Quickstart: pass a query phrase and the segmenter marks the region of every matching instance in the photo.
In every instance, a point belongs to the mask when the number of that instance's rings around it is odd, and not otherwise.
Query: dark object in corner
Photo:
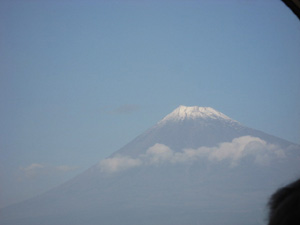
[[[286,5],[287,6],[291,9],[298,18],[300,21],[300,0],[282,0]]]
[[[272,195],[270,200],[269,203],[269,210],[270,208],[269,217],[269,221],[268,225],[299,225],[300,221],[300,179],[278,190]]]

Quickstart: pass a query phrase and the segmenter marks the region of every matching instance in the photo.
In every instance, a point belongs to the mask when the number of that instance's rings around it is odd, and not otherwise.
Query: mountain
[[[246,127],[225,115],[209,107],[192,107],[180,106],[155,125],[106,159],[101,161],[73,179],[44,194],[18,204],[13,205],[2,210],[0,216],[0,225],[68,225],[94,225],[98,224],[111,225],[126,224],[153,225],[189,225],[202,224],[206,225],[263,224],[266,217],[266,204],[270,195],[279,187],[295,179],[300,176],[300,146],[257,130]]]
[[[175,151],[180,151],[185,148],[197,148],[201,146],[211,147],[223,142],[230,142],[235,138],[248,135],[261,138],[266,141],[280,145],[284,148],[292,144],[289,142],[264,133],[260,131],[248,128],[242,125],[238,122],[215,110],[209,107],[200,107],[196,106],[192,107],[180,106],[165,117],[154,126],[112,155],[122,154],[134,156],[138,155],[145,151],[150,147],[157,143],[165,144]]]

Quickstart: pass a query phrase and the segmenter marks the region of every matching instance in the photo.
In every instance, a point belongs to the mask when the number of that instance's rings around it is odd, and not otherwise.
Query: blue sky
[[[3,184],[0,196],[3,206],[43,191],[71,177],[108,156],[154,124],[180,105],[209,106],[248,126],[300,144],[300,41],[300,22],[281,1],[262,0],[194,1],[8,1],[2,0],[0,4],[0,95],[1,105],[0,178]]]

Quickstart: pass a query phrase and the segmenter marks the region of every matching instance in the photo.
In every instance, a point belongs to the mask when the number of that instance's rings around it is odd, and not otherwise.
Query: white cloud
[[[215,147],[201,147],[197,149],[184,149],[183,152],[175,153],[172,159],[172,163],[180,163],[189,162],[197,160],[207,159],[212,162],[218,162],[226,160],[230,162],[230,166],[234,167],[238,165],[240,160],[245,157],[250,157],[254,158],[254,163],[261,165],[267,165],[272,158],[281,158],[285,156],[284,152],[277,146],[270,144],[263,140],[259,138],[250,136],[244,136],[237,138],[233,139],[232,142],[226,142],[222,143]]]
[[[146,156],[149,160],[151,165],[152,164],[157,164],[169,161],[174,157],[174,153],[173,152],[168,146],[161,144],[158,143],[153,146],[149,148],[146,152]]]
[[[270,144],[263,140],[259,138],[250,136],[244,136],[242,137],[236,138],[231,142],[222,143],[218,147],[211,149],[211,153],[208,156],[210,160],[215,161],[227,160],[231,160],[231,166],[236,166],[242,158],[250,156],[254,157],[254,162],[261,165],[267,164],[272,157],[277,156],[279,151],[283,157],[284,156],[284,152],[274,145]]]
[[[143,162],[139,159],[134,159],[130,157],[118,155],[112,158],[108,158],[101,161],[99,165],[101,169],[101,171],[110,173],[115,172],[121,171],[134,167],[140,166],[142,163]]]
[[[181,163],[190,163],[201,160],[209,160],[210,162],[217,163],[221,161],[228,161],[229,165],[232,167],[238,166],[241,159],[248,157],[252,158],[254,163],[261,166],[266,165],[274,158],[280,158],[285,157],[284,152],[277,146],[269,143],[257,137],[247,136],[242,136],[234,139],[230,142],[224,142],[215,147],[202,147],[195,149],[184,149],[180,152],[175,152],[166,145],[157,143],[148,149],[145,154],[140,155],[138,158],[132,158],[128,156],[120,156],[120,155],[110,158],[101,161],[99,165],[102,171],[109,172],[116,172],[143,165],[160,165],[164,163],[170,163],[174,164]]]

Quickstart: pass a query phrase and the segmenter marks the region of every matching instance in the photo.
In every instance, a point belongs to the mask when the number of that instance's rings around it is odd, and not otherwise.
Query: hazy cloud
[[[65,165],[55,166],[46,164],[32,163],[32,164],[26,167],[20,167],[20,171],[22,172],[23,176],[24,178],[24,176],[28,178],[33,178],[41,176],[45,176],[57,173],[64,173],[78,169],[78,167]]]
[[[112,158],[109,158],[101,161],[99,165],[102,171],[109,172],[116,172],[143,165],[159,165],[165,163],[170,163],[174,164],[181,163],[190,163],[201,160],[207,160],[214,163],[222,161],[228,161],[229,165],[232,167],[238,166],[241,159],[247,157],[251,157],[254,163],[261,166],[266,165],[274,158],[280,158],[285,157],[284,153],[278,146],[268,143],[260,138],[249,136],[243,136],[232,140],[231,142],[224,142],[215,147],[201,147],[197,149],[184,149],[180,152],[175,152],[166,145],[157,143],[148,149],[145,154],[140,155],[138,158],[132,158],[128,156],[123,156],[119,155]]]

